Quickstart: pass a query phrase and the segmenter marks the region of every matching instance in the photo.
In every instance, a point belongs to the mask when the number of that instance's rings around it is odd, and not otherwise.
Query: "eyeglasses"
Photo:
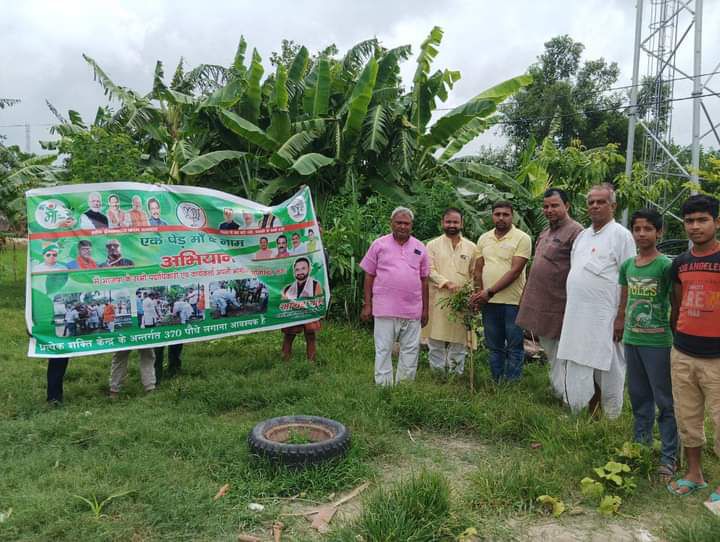
[[[53,252],[48,252],[43,255],[46,257],[57,257],[57,253]]]
[[[107,244],[106,247],[111,248],[117,248],[121,245],[117,244]]]

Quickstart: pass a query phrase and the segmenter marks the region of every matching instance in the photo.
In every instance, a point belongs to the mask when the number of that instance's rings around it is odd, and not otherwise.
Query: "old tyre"
[[[248,436],[248,442],[251,453],[288,465],[296,466],[314,464],[343,455],[348,450],[350,443],[350,431],[342,424],[333,420],[316,416],[286,416],[269,419],[258,423],[252,430]]]

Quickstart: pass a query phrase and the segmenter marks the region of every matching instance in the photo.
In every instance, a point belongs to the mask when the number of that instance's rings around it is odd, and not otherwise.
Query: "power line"
[[[24,127],[28,126],[27,122],[26,123],[21,124],[0,125],[0,128],[15,128],[20,127],[24,128]],[[29,126],[34,127],[51,127],[56,125],[57,124],[49,123],[45,123],[41,124],[29,124]]]
[[[562,118],[573,117],[578,115],[578,113],[564,113],[550,116],[540,117],[523,117],[513,120],[499,120],[493,123],[493,126],[502,125],[509,125],[527,123],[531,123]],[[678,98],[673,98],[640,104],[644,107],[652,106],[667,103],[684,101],[696,98],[692,95]],[[619,111],[629,109],[631,105],[620,105],[620,106],[592,109],[592,113]],[[29,124],[12,124],[10,125],[0,125],[0,128],[26,128]],[[51,127],[56,125],[56,123],[43,123],[39,124],[30,124],[31,127]],[[699,95],[698,98],[717,96],[716,93],[710,92],[708,93]],[[435,108],[436,111],[450,111],[456,108],[447,107],[449,108]]]
[[[610,91],[626,89],[637,87],[640,88],[646,85],[643,83],[639,83],[635,85],[627,85],[615,87],[612,87],[602,92],[610,92]],[[670,79],[660,79],[659,82],[663,83],[667,83],[684,80],[692,81],[692,77],[683,76]],[[720,70],[716,70],[716,71],[699,74],[698,77],[712,76],[720,74]]]
[[[578,116],[580,113],[565,113],[563,114],[556,114],[551,116],[541,117],[526,117],[513,120],[500,120],[493,123],[493,126],[500,125],[509,125],[526,123],[530,123],[560,118],[573,117]],[[673,98],[651,102],[643,103],[644,107],[665,103],[676,102],[694,99],[696,96],[687,96],[679,98]],[[630,105],[619,105],[621,106],[593,109],[590,112],[594,113],[626,110],[630,108]],[[697,98],[715,96],[715,93],[700,94]],[[456,108],[435,108],[439,111],[449,111]]]

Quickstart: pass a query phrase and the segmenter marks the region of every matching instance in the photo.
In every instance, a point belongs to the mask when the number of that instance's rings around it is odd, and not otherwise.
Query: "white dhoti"
[[[382,317],[374,317],[374,339],[376,352],[375,361],[375,383],[379,385],[390,386],[403,380],[414,380],[416,373],[419,353],[420,325],[420,320],[412,320],[400,318]],[[393,381],[392,351],[395,340],[399,342],[399,353],[397,370]]]
[[[563,363],[558,360],[557,354],[559,339],[553,339],[545,337],[538,337],[541,346],[546,355],[549,367],[549,378],[554,395],[559,398],[563,398],[565,382],[565,368]]]
[[[626,363],[624,358],[623,345],[619,343],[614,343],[612,360],[608,370],[600,370],[568,360],[557,360],[557,376],[563,387],[561,395],[565,403],[569,405],[573,413],[578,413],[587,406],[595,392],[595,382],[601,391],[601,404],[604,415],[610,419],[616,419],[621,413],[624,396],[624,386],[626,371]]]
[[[428,342],[428,356],[431,369],[436,370],[446,370],[459,374],[463,374],[465,360],[467,353],[467,348],[464,343],[460,343],[436,340],[429,337]]]

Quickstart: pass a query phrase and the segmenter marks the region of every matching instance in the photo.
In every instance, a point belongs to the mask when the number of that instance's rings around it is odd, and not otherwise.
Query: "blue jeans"
[[[670,347],[657,347],[637,346],[625,344],[625,355],[627,366],[628,390],[634,416],[634,440],[652,446],[656,406],[657,406],[657,418],[661,442],[661,463],[675,465],[677,460],[678,436],[673,407],[673,400],[670,369]]]
[[[482,309],[485,341],[487,347],[490,352],[489,363],[493,379],[497,382],[503,379],[510,381],[519,379],[522,375],[523,364],[524,360],[523,333],[522,329],[515,324],[518,309],[517,305],[493,303],[487,303]]]

